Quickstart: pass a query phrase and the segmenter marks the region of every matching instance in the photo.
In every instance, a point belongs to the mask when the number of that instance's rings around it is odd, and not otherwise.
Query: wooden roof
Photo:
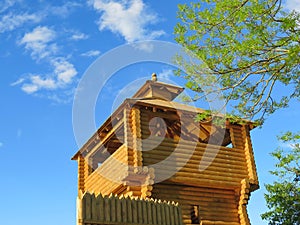
[[[153,81],[154,80],[149,80],[131,97],[135,99],[147,98],[162,99],[162,100],[171,101],[177,97],[184,89],[184,88],[169,84],[161,82]]]

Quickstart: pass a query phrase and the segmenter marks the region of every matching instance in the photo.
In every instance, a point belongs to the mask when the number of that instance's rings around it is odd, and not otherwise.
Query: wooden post
[[[142,143],[141,139],[142,137],[141,133],[140,118],[140,110],[137,108],[133,108],[131,109],[132,127],[133,145],[134,157],[134,167],[138,167],[142,166]]]
[[[250,225],[250,221],[248,217],[246,206],[248,202],[250,189],[250,185],[249,180],[245,179],[244,178],[241,182],[241,188],[239,204],[238,208],[238,212],[240,220],[240,224],[243,225]]]
[[[76,203],[77,212],[76,217],[77,215],[76,224],[79,225],[83,225],[83,218],[84,220],[83,216],[84,218],[83,211],[83,206],[82,201],[83,195],[82,191],[79,191]]]
[[[124,144],[127,152],[128,158],[128,165],[134,166],[133,165],[133,156],[132,143],[133,139],[131,129],[130,123],[131,117],[130,110],[128,106],[126,107],[125,107],[123,112],[124,128]]]
[[[82,155],[79,155],[78,160],[78,193],[79,195],[80,191],[84,192],[85,190],[85,161]]]
[[[249,180],[251,184],[254,184],[258,186],[258,179],[257,175],[255,162],[254,159],[254,155],[253,151],[250,136],[249,127],[248,125],[244,125],[242,130],[242,134],[245,141],[245,155],[247,164]]]

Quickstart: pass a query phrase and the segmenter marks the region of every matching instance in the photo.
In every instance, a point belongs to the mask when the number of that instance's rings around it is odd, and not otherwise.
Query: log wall
[[[165,139],[157,147],[150,151],[143,152],[143,164],[150,167],[158,163],[162,164],[161,168],[156,168],[155,172],[156,176],[162,176],[170,171],[175,171],[176,173],[169,180],[173,182],[182,183],[198,186],[217,186],[226,188],[239,188],[241,180],[248,177],[247,165],[244,152],[242,149],[219,147],[198,143],[197,142],[196,148],[187,141],[181,141],[179,148],[177,143],[171,139]],[[200,160],[203,165],[209,166],[205,170],[201,171],[199,170]],[[173,160],[167,160],[165,159],[171,155]],[[150,139],[148,140],[149,147],[151,145]],[[153,143],[157,143],[154,137],[153,139]],[[143,147],[148,147],[145,143]],[[203,156],[205,152],[205,158]]]
[[[194,224],[193,217],[195,207],[200,209],[199,214],[202,225],[208,224],[235,225],[241,224],[246,225],[250,224],[247,214],[246,207],[247,204],[250,184],[258,184],[252,148],[248,126],[234,125],[229,125],[229,132],[232,143],[232,147],[228,147],[202,143],[198,140],[194,138],[195,134],[201,136],[201,129],[197,129],[198,126],[191,115],[189,121],[185,120],[180,121],[183,128],[177,127],[177,132],[184,132],[184,139],[178,138],[161,137],[149,132],[149,120],[157,115],[157,113],[141,109],[142,145],[142,149],[147,149],[147,151],[142,151],[143,165],[155,168],[155,175],[157,178],[162,177],[167,177],[169,173],[173,175],[161,183],[156,183],[153,187],[152,196],[155,198],[165,199],[178,202],[182,206],[183,224]],[[190,128],[191,136],[190,141],[188,134],[184,129]],[[214,133],[214,128],[206,129]],[[187,116],[180,116],[186,120]]]
[[[209,221],[223,221],[223,223],[219,222],[221,224],[239,224],[238,205],[239,198],[237,193],[233,190],[227,190],[215,188],[200,187],[196,187],[184,185],[173,185],[167,182],[162,182],[164,183],[155,184],[153,188],[153,198],[160,198],[178,202],[182,208],[182,212],[183,220],[184,224],[192,224],[191,217],[192,211],[194,206],[199,206],[199,216],[203,225],[209,223]]]

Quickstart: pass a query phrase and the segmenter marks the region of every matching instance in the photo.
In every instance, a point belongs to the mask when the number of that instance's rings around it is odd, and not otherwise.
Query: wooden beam
[[[103,139],[101,139],[99,143],[93,147],[94,148],[89,151],[91,152],[89,152],[83,157],[87,158],[92,157],[92,155],[97,151],[102,149],[100,148],[105,149],[102,146],[115,134],[117,130],[121,128],[121,124],[122,126],[124,121],[122,118],[117,124],[113,126],[113,127],[106,135]]]

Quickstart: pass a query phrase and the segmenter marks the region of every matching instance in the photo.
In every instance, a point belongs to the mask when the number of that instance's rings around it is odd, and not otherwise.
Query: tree
[[[202,0],[196,3],[179,5],[178,17],[180,21],[175,28],[176,41],[189,51],[198,61],[194,63],[178,57],[176,62],[184,68],[185,73],[178,71],[178,74],[187,79],[186,86],[198,93],[192,97],[194,101],[204,98],[211,91],[222,91],[225,100],[225,104],[233,109],[232,113],[236,114],[248,119],[257,119],[260,123],[269,114],[273,113],[278,108],[287,107],[291,98],[300,99],[300,14],[294,11],[290,12],[283,9],[281,0]],[[200,87],[207,87],[205,91]],[[278,90],[284,94],[277,94]]]
[[[192,57],[193,61],[177,56],[177,62],[185,72],[177,71],[178,75],[187,79],[186,86],[196,92],[192,100],[196,101],[204,98],[212,92],[223,92],[225,102],[224,107],[229,105],[233,109],[232,113],[250,119],[257,119],[261,124],[267,116],[280,108],[287,107],[291,98],[300,99],[300,13],[293,11],[288,11],[283,8],[281,0],[201,0],[196,3],[179,5],[178,17],[180,21],[175,28],[176,41],[183,46]],[[269,220],[269,224],[300,225],[300,190],[299,186],[300,174],[299,162],[300,154],[300,148],[299,143],[293,145],[290,151],[279,149],[271,154],[277,159],[276,170],[271,172],[279,178],[272,184],[267,184],[266,188],[268,192],[265,197],[269,211],[262,215],[263,219]],[[300,136],[288,132],[279,139],[287,142],[300,140]],[[201,115],[198,119],[209,117],[209,112],[205,115]]]
[[[261,215],[263,219],[268,220],[270,225],[275,225],[279,224],[284,225],[300,225],[300,142],[300,134],[292,134],[291,132],[287,132],[278,139],[290,145],[290,150],[288,151],[281,148],[278,149],[271,154],[277,159],[276,170],[270,172],[278,178],[273,184],[267,184],[266,188],[268,192],[265,196],[267,206],[271,210]]]

